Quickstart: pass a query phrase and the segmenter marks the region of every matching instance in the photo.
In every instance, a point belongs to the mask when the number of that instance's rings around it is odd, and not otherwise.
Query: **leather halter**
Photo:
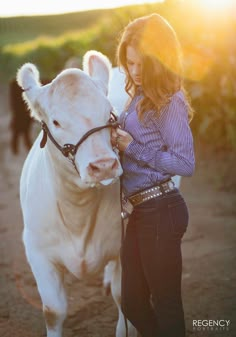
[[[75,156],[79,147],[88,137],[94,133],[106,128],[115,128],[119,126],[119,124],[117,120],[117,117],[113,111],[110,112],[111,115],[110,120],[109,118],[108,123],[102,126],[96,127],[90,130],[83,135],[77,143],[76,145],[71,144],[69,143],[65,144],[62,146],[57,142],[51,133],[47,125],[44,121],[41,121],[41,127],[43,131],[43,135],[42,139],[40,143],[40,148],[42,148],[46,145],[47,139],[47,135],[49,138],[56,147],[63,155],[64,156],[69,159],[69,160],[73,165],[77,172],[79,173],[75,163]]]

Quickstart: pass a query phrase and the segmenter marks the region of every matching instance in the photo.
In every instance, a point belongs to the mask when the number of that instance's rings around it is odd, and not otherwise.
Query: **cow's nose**
[[[114,170],[117,170],[119,166],[118,160],[114,158],[109,158],[111,159],[101,159],[94,162],[89,163],[88,169],[89,175],[98,179],[105,179],[110,177],[113,176],[114,172]]]

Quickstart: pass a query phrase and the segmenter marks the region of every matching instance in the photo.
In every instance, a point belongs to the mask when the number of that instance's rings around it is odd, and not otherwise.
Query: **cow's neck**
[[[78,184],[80,178],[78,174],[70,163],[66,163],[66,166],[64,161],[60,163],[60,158],[53,158],[54,156],[52,153],[51,159],[52,159],[51,163],[53,166],[52,174],[53,176],[52,183],[54,183],[54,188],[57,202],[65,220],[66,224],[71,224],[71,226],[78,226],[78,221],[74,224],[78,212],[81,222],[89,221],[90,214],[97,214],[102,211],[99,209],[104,199],[107,208],[119,208],[119,183],[109,186],[99,188],[93,187],[86,189],[81,189]],[[58,165],[53,164],[58,161]],[[83,221],[81,217],[84,217]]]
[[[74,167],[72,163],[70,163],[67,159],[63,158],[62,154],[57,150],[53,144],[49,143],[45,153],[49,160],[51,164],[52,182],[54,182],[54,188],[57,195],[62,195],[62,198],[65,198],[72,203],[78,203],[78,195],[84,194],[85,199],[87,194],[91,199],[92,195],[87,193],[87,191],[79,187],[79,181],[80,177],[79,174]]]
[[[78,183],[79,179],[78,173],[72,169],[73,170],[65,171],[57,170],[56,174],[55,185],[56,194],[60,197],[61,200],[66,200],[73,205],[82,207],[94,202],[103,191],[95,188],[90,188],[86,189],[79,187]]]
[[[114,217],[119,218],[119,188],[116,184],[99,189],[97,188],[91,188],[85,191],[74,191],[70,188],[66,188],[64,182],[62,187],[58,189],[57,206],[61,219],[65,227],[71,232],[84,237],[84,243],[86,247],[87,238],[91,239],[92,233],[94,232],[95,224],[99,226],[103,226],[104,220],[104,216],[106,216],[106,221],[110,222],[114,221]],[[83,250],[86,250],[85,246]]]
[[[74,205],[76,207],[86,207],[91,206],[97,202],[104,192],[102,189],[93,188],[89,188],[85,190],[81,189],[75,184],[74,184],[67,180],[64,180],[62,184],[56,186],[57,194],[58,195],[60,200],[66,200],[68,204]]]
[[[54,157],[51,162],[52,168],[52,182],[54,186],[56,205],[60,219],[60,225],[64,234],[69,236],[74,243],[75,247],[77,247],[76,239],[80,241],[78,254],[83,255],[85,260],[92,254],[89,253],[91,247],[103,247],[102,237],[106,234],[108,238],[111,232],[115,236],[119,237],[120,229],[120,210],[119,197],[120,189],[118,180],[115,184],[99,188],[91,188],[84,190],[80,189],[77,184],[79,178],[72,165],[64,165],[62,161],[60,166],[55,166],[55,162]],[[112,250],[116,251],[116,244]],[[108,252],[104,252],[105,257]],[[99,235],[103,232],[103,236]],[[60,163],[60,157],[58,161]]]

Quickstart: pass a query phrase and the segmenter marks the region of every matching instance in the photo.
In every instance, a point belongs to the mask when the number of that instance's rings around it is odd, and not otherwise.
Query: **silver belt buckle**
[[[169,190],[169,185],[167,181],[166,183],[162,184],[162,189],[163,187],[164,192],[168,192]]]
[[[132,198],[134,198],[134,203],[137,204],[141,203],[143,201],[143,197],[141,193],[139,194],[138,194]]]
[[[164,190],[164,192],[168,192],[174,189],[175,185],[173,181],[171,180],[169,181],[168,181],[162,185],[162,186]]]

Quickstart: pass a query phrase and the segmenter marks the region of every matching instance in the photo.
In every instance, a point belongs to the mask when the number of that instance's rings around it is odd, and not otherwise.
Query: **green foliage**
[[[95,24],[108,14],[106,9],[102,11],[96,10],[92,11],[87,11],[75,13],[57,15],[39,16],[14,17],[4,18],[0,18],[0,48],[7,44],[12,44],[26,41],[35,39],[42,35],[47,36],[56,37],[61,35],[68,31],[75,30],[85,29]]]
[[[232,50],[225,53],[223,63],[221,57],[215,62],[211,70],[203,80],[197,83],[189,83],[188,87],[192,97],[192,103],[196,111],[195,117],[193,121],[193,128],[197,136],[204,142],[213,146],[216,151],[236,151],[236,58],[235,54]]]

